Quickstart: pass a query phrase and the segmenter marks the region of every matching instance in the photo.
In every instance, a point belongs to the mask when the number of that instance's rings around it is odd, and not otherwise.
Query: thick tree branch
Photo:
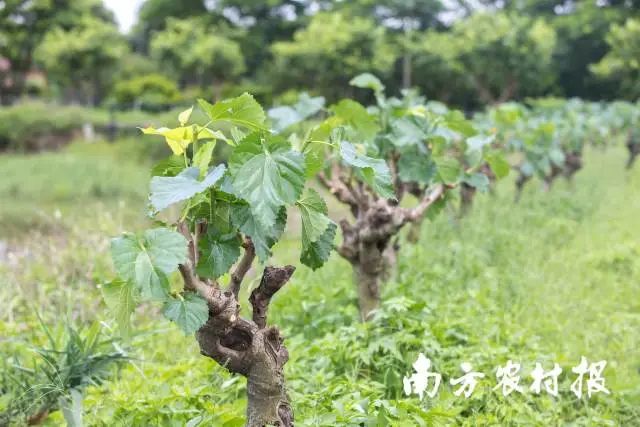
[[[254,289],[250,296],[249,300],[253,308],[253,320],[257,325],[259,329],[266,328],[268,307],[274,294],[282,288],[288,281],[295,270],[295,267],[288,265],[284,267],[265,267],[261,281],[258,287]]]
[[[237,299],[243,279],[251,267],[256,255],[254,244],[250,238],[246,237],[243,243],[244,254],[242,258],[231,275],[231,280],[229,285],[229,289]]]
[[[337,165],[334,165],[330,179],[323,173],[319,173],[318,176],[319,182],[332,194],[341,202],[349,206],[351,211],[354,216],[357,216],[359,203],[353,188],[345,178],[341,175],[341,171]]]
[[[438,184],[422,198],[418,205],[410,209],[402,208],[402,216],[401,220],[402,224],[415,221],[423,216],[430,206],[442,197],[448,187],[442,184]]]

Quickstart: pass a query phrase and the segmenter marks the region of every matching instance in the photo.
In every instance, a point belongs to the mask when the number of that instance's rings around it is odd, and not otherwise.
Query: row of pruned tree
[[[124,333],[129,333],[131,312],[144,300],[159,303],[165,316],[176,323],[186,334],[194,334],[203,355],[211,358],[231,372],[247,377],[247,425],[252,427],[270,425],[293,426],[293,412],[286,389],[283,368],[289,356],[279,329],[268,322],[270,302],[294,274],[295,266],[263,266],[259,284],[250,291],[251,318],[242,315],[240,296],[250,270],[270,261],[272,248],[285,233],[288,215],[300,217],[300,263],[315,270],[325,265],[333,249],[352,265],[362,321],[369,321],[379,310],[383,284],[390,276],[402,242],[398,239],[403,228],[440,212],[458,189],[469,204],[475,191],[487,191],[494,180],[507,176],[512,145],[504,130],[483,128],[486,118],[514,114],[516,107],[500,108],[474,121],[438,102],[430,102],[408,90],[399,97],[387,97],[382,81],[370,74],[361,74],[350,81],[355,90],[370,91],[376,102],[367,108],[353,99],[343,99],[325,108],[324,98],[302,95],[295,104],[276,107],[266,113],[249,94],[211,104],[200,99],[199,106],[209,120],[204,124],[191,123],[192,108],[180,114],[176,128],[145,128],[143,133],[163,136],[174,154],[153,168],[150,189],[151,215],[159,226],[139,233],[127,233],[112,240],[111,253],[119,278],[103,286],[104,298]],[[332,197],[346,206],[348,215],[336,223],[330,216],[325,197]],[[523,145],[538,145],[538,133],[550,131],[535,118],[525,119],[533,124],[522,133],[534,137]],[[225,164],[214,157],[215,144],[226,144],[231,154]],[[341,240],[335,244],[338,227],[341,231]]]

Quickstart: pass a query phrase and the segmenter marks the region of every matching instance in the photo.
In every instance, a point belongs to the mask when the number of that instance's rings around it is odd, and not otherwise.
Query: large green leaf
[[[186,335],[192,334],[202,327],[208,321],[209,311],[207,303],[203,298],[196,294],[191,292],[186,292],[182,298],[172,298],[166,302],[163,308],[163,314],[170,320],[176,323]]]
[[[423,184],[430,184],[437,172],[437,167],[435,163],[428,152],[419,150],[417,146],[412,149],[402,152],[398,161],[398,175],[403,182],[415,182]]]
[[[264,124],[265,120],[265,114],[259,103],[248,93],[244,93],[238,97],[220,101],[213,105],[202,99],[198,100],[199,106],[208,116],[212,122],[226,122],[238,126],[250,129],[259,130],[257,129],[267,130]]]
[[[388,166],[384,160],[372,158],[357,152],[355,146],[348,142],[344,141],[340,143],[340,154],[343,160],[349,165],[355,168],[361,178],[365,182],[377,193],[382,197],[392,199],[396,198],[392,181],[391,173]]]
[[[137,305],[137,292],[135,286],[132,282],[118,279],[101,285],[101,290],[105,303],[113,315],[117,323],[122,336],[127,337],[130,335],[130,317]]]
[[[311,243],[315,242],[325,232],[331,221],[327,215],[327,207],[325,202],[315,190],[309,189],[304,197],[303,197],[296,203],[301,213],[302,225],[302,237]]]
[[[201,182],[199,179],[200,172],[197,167],[191,167],[184,170],[175,177],[168,177],[156,176],[151,179],[150,190],[150,201],[152,206],[156,211],[160,211],[175,203],[186,200],[214,185],[224,174],[225,170],[225,166],[221,164],[212,169]]]
[[[456,184],[460,179],[461,175],[463,171],[461,166],[459,162],[455,159],[447,157],[435,157],[434,160],[437,166],[437,173],[440,181],[446,184]]]
[[[302,248],[300,260],[304,264],[314,269],[318,268],[326,262],[332,249],[336,231],[336,224],[327,217],[328,212],[326,204],[315,190],[309,189],[306,195],[297,202],[301,214],[302,222]]]
[[[418,119],[414,117],[403,117],[393,121],[391,125],[392,129],[391,140],[396,147],[404,147],[419,144],[426,139],[427,135],[416,121]]]
[[[233,204],[231,207],[231,221],[240,231],[252,239],[258,259],[264,263],[271,254],[271,249],[283,233],[286,223],[286,210],[283,206],[279,211],[275,223],[272,227],[264,227],[257,221],[250,208],[247,204]]]
[[[196,271],[199,276],[215,279],[226,273],[239,257],[240,253],[241,241],[237,233],[221,234],[212,229],[199,239],[199,247],[202,254],[198,262]]]
[[[304,233],[302,237],[302,250],[300,260],[303,264],[315,270],[323,265],[328,260],[331,250],[332,249],[337,227],[335,223],[330,222],[326,230],[314,243],[307,240]]]
[[[289,143],[281,137],[257,134],[253,134],[247,137],[234,151],[230,159],[231,184],[235,195],[249,203],[252,213],[261,225],[265,228],[273,227],[276,221],[277,214],[281,207],[295,203],[299,198],[304,186],[305,176],[305,166],[304,159],[301,153],[292,149]]]
[[[187,241],[181,234],[164,228],[147,229],[141,237],[129,233],[111,240],[111,253],[116,270],[122,279],[133,282],[144,298],[164,299],[168,291],[167,275],[175,271],[180,263],[184,263],[187,258]]]

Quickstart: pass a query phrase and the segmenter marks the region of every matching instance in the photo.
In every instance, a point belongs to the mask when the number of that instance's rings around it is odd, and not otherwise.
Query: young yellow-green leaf
[[[167,301],[163,308],[163,312],[164,316],[178,325],[185,335],[189,335],[194,333],[204,325],[208,319],[209,313],[207,302],[200,296],[192,292],[188,292],[180,299],[172,298]]]
[[[292,149],[289,142],[277,136],[256,133],[246,137],[234,151],[230,158],[229,163],[233,193],[238,197],[248,202],[253,215],[262,226],[267,229],[274,226],[278,212],[282,206],[294,204],[298,199],[304,186],[305,176],[305,166],[304,159],[301,153]]]
[[[126,338],[130,336],[130,317],[137,305],[137,292],[135,286],[132,282],[118,279],[104,284],[100,287],[105,303],[113,315],[117,323],[122,336]]]
[[[315,190],[309,189],[304,197],[301,198],[296,204],[300,211],[302,222],[302,238],[310,243],[316,242],[327,229],[331,221],[327,215],[327,208],[326,204]]]
[[[491,169],[498,179],[501,179],[505,177],[509,174],[511,168],[510,165],[501,153],[497,152],[492,152],[485,155],[485,158]]]
[[[222,234],[208,230],[207,234],[201,237],[198,243],[202,255],[199,260],[196,270],[198,276],[216,279],[229,271],[230,267],[234,264],[240,255],[241,240],[237,233]]]
[[[144,134],[164,136],[167,143],[175,155],[181,155],[189,145],[196,139],[226,139],[223,134],[217,131],[213,131],[207,128],[196,125],[191,126],[181,127],[171,129],[164,127],[156,129],[152,127],[140,128]]]
[[[340,154],[345,163],[355,168],[363,180],[377,193],[383,198],[394,199],[396,198],[392,181],[391,173],[388,166],[384,160],[372,158],[358,152],[354,146],[348,142],[344,141],[340,143]]]
[[[121,278],[134,283],[143,297],[163,300],[166,296],[168,291],[167,275],[177,270],[178,264],[185,262],[187,257],[187,241],[180,233],[164,228],[147,229],[140,238],[130,233],[111,240],[111,253],[116,270]]]
[[[195,167],[191,167],[184,170],[175,177],[164,177],[156,176],[152,177],[150,187],[150,201],[153,208],[158,212],[175,203],[186,200],[202,192],[216,184],[225,173],[225,166],[221,164],[212,169],[205,177],[202,181],[198,180],[200,173],[199,169]]]
[[[265,121],[265,115],[264,111],[258,102],[249,93],[244,93],[238,97],[220,101],[213,105],[202,99],[198,100],[199,106],[208,116],[212,122],[226,122],[238,126],[254,130],[266,130]]]
[[[185,126],[189,120],[193,110],[193,106],[190,107],[190,108],[181,112],[178,116],[178,120],[181,126]]]

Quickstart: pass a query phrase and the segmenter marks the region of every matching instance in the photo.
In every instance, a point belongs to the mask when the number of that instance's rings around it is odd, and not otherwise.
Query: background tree
[[[553,83],[555,76],[552,66],[552,56],[556,40],[555,31],[541,19],[534,20],[524,17],[502,13],[494,14],[477,14],[455,24],[451,32],[449,44],[456,52],[455,61],[461,64],[472,86],[483,103],[497,103],[509,100],[516,96],[533,96],[543,94]]]
[[[310,87],[320,91],[330,100],[334,100],[344,93],[351,76],[365,72],[374,72],[380,75],[388,76],[395,59],[394,53],[385,37],[386,31],[369,19],[349,16],[342,13],[321,13],[314,16],[308,27],[295,33],[293,41],[275,43],[272,47],[274,56],[273,83],[280,90],[289,88],[304,89]]]
[[[112,81],[113,72],[117,69],[119,59],[127,52],[128,48],[124,39],[113,24],[96,19],[90,16],[85,16],[77,22],[75,27],[67,30],[61,27],[56,27],[47,33],[35,52],[35,58],[47,72],[49,77],[61,88],[69,99],[94,105],[98,103]]]
[[[239,44],[232,40],[223,36],[215,34],[216,29],[206,26],[202,20],[194,18],[184,20],[172,19],[168,20],[166,29],[155,34],[151,42],[151,54],[168,72],[177,74],[182,86],[193,84],[203,87],[211,85],[215,98],[219,98],[223,81],[233,81],[244,72],[245,68],[243,56]]]
[[[11,86],[4,89],[14,96],[21,94],[23,89],[26,74],[34,67],[34,52],[47,32],[54,28],[69,30],[77,26],[83,17],[91,16],[100,21],[114,23],[113,15],[104,6],[101,0],[61,0],[54,3],[48,0],[7,0],[2,2],[0,10],[0,56],[9,61]]]
[[[610,50],[603,59],[591,68],[598,75],[606,77],[614,77],[621,81],[620,92],[618,95],[626,99],[636,99],[640,94],[640,19],[629,19],[622,25],[613,25],[606,38]]]

